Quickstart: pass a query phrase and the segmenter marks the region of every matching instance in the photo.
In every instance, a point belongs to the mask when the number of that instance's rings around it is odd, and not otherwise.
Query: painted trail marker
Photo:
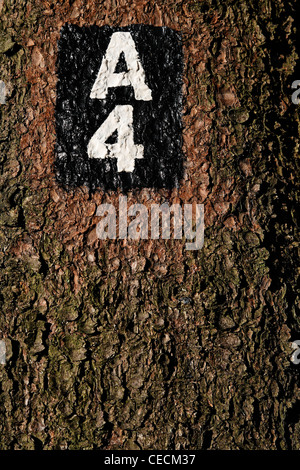
[[[62,28],[59,44],[57,99],[56,109],[57,157],[56,166],[58,179],[62,184],[75,186],[86,184],[93,190],[98,187],[109,190],[150,187],[157,188],[170,188],[178,186],[182,173],[182,86],[183,58],[181,40],[179,34],[168,28],[137,25],[122,28],[98,27],[94,26],[81,28],[73,25],[67,25]]]

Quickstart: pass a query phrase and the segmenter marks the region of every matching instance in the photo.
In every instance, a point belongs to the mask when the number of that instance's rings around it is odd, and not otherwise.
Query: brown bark
[[[291,364],[291,340],[300,339],[296,292],[297,257],[296,228],[297,177],[296,160],[299,142],[299,108],[292,103],[290,87],[296,72],[296,1],[267,0],[259,1],[136,1],[132,3],[121,0],[59,2],[3,1],[0,22],[0,77],[8,89],[7,103],[1,106],[1,211],[0,220],[1,300],[0,334],[6,345],[7,363],[0,366],[0,448],[7,449],[299,449],[299,392],[297,381],[300,366]],[[129,203],[196,202],[205,204],[205,245],[199,252],[187,252],[182,241],[99,241],[95,235],[97,205],[104,202],[117,202],[118,194],[91,193],[84,187],[68,191],[56,184],[54,170],[56,64],[57,42],[61,26],[68,21],[78,25],[125,25],[139,23],[170,27],[182,32],[185,57],[184,91],[185,99],[184,133],[185,175],[178,191],[131,191]]]

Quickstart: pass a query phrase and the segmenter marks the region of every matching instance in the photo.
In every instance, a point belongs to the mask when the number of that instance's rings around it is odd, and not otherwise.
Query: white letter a
[[[132,86],[134,90],[135,98],[137,100],[149,101],[152,100],[152,94],[150,89],[145,82],[145,75],[143,67],[141,63],[132,37],[129,32],[115,32],[112,36],[104,58],[103,58],[101,66],[96,80],[91,91],[90,98],[95,99],[105,99],[108,92],[108,88],[124,86]],[[115,72],[120,56],[123,52],[127,67],[128,72],[115,73]]]

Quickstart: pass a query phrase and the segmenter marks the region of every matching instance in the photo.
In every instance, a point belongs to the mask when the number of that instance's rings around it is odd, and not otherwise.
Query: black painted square
[[[66,25],[62,28],[59,42],[56,117],[56,172],[58,181],[65,186],[87,185],[90,189],[121,190],[125,191],[136,188],[171,188],[178,187],[182,174],[183,161],[182,144],[182,90],[183,56],[181,38],[178,33],[168,28],[140,25],[118,28],[92,26],[83,28],[73,25]],[[121,86],[108,89],[106,99],[91,99],[90,95],[112,36],[116,32],[129,32],[133,38],[137,52],[145,73],[145,81],[152,93],[152,101],[136,100],[132,86]],[[117,105],[131,105],[133,109],[134,144],[144,146],[144,158],[136,160],[133,172],[117,171],[117,159],[108,157],[103,159],[89,158],[87,148],[92,137]],[[126,62],[121,54],[115,73],[127,72]],[[116,131],[106,143],[113,143],[118,137]]]

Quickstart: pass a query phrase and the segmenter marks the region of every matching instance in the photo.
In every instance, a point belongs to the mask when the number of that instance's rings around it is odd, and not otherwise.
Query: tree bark
[[[300,449],[299,367],[291,362],[291,341],[300,339],[299,320],[296,315],[297,297],[297,158],[299,146],[299,107],[291,102],[291,83],[300,78],[296,45],[296,1],[270,0],[213,1],[147,0],[61,1],[0,1],[0,78],[6,85],[6,103],[0,105],[1,193],[0,237],[1,289],[0,339],[5,343],[6,359],[0,367],[0,449]],[[97,205],[107,202],[117,203],[119,193],[90,192],[86,187],[63,189],[55,179],[55,110],[57,42],[61,27],[66,23],[120,26],[139,23],[171,27],[182,34],[185,60],[184,83],[184,130],[185,176],[178,189],[171,191],[146,189],[132,191],[128,196],[130,203],[197,202],[205,205],[205,244],[200,251],[186,251],[182,240],[100,241],[95,233]]]

